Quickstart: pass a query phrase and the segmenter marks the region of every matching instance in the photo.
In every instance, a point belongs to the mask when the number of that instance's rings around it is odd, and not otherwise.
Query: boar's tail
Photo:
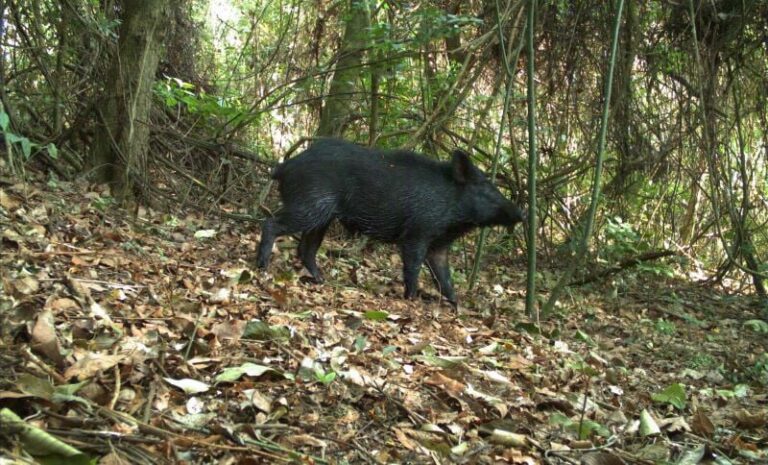
[[[279,180],[283,177],[285,163],[280,163],[272,170],[271,174],[271,178],[275,180]]]

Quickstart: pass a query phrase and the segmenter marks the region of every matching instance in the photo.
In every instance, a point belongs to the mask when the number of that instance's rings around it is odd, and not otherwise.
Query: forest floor
[[[768,463],[768,328],[753,297],[674,278],[636,274],[572,289],[554,315],[537,327],[524,317],[525,270],[521,253],[505,262],[494,254],[485,260],[480,284],[470,292],[462,282],[457,289],[463,304],[458,313],[436,301],[403,301],[399,261],[394,248],[383,246],[353,252],[359,240],[332,236],[320,258],[327,283],[308,284],[294,257],[294,239],[281,241],[268,274],[251,269],[260,228],[235,221],[214,222],[194,214],[182,218],[140,209],[136,217],[117,208],[105,192],[73,184],[16,184],[0,182],[0,463],[24,463],[32,455],[50,454],[48,463],[302,463],[323,464],[494,463],[537,464]],[[423,272],[422,287],[436,293]]]

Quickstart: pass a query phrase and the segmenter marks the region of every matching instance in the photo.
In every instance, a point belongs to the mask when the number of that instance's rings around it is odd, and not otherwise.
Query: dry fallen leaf
[[[14,210],[19,207],[22,203],[21,199],[18,199],[14,196],[7,194],[4,190],[0,189],[0,206],[9,211]]]
[[[714,433],[715,429],[714,425],[707,415],[701,410],[697,409],[692,418],[691,423],[691,427],[693,432],[702,436],[707,437],[711,437]]]
[[[327,448],[328,444],[326,442],[316,438],[308,434],[300,434],[298,435],[289,435],[284,437],[284,440],[289,444],[296,446],[307,446],[323,448]]]
[[[420,446],[416,442],[410,439],[402,429],[398,428],[392,428],[393,431],[396,437],[402,446],[409,450],[415,450]]]
[[[581,457],[580,462],[581,465],[625,465],[624,461],[616,455],[612,454],[608,452],[590,452]]]
[[[766,426],[768,416],[767,416],[765,412],[761,412],[753,414],[744,409],[741,409],[734,414],[733,417],[736,421],[738,426],[748,429],[757,429]]]
[[[248,402],[258,409],[265,413],[271,413],[274,400],[269,396],[256,389],[247,389],[243,391],[243,395],[247,398]]]
[[[43,355],[55,363],[58,368],[62,368],[64,360],[61,351],[61,347],[56,332],[54,318],[53,314],[50,309],[45,309],[39,314],[31,331],[32,343],[32,348],[38,353]]]
[[[465,388],[464,384],[446,376],[440,372],[435,372],[430,377],[425,380],[425,383],[431,385],[439,387],[453,397],[457,397],[461,395]]]
[[[211,333],[215,335],[221,342],[229,344],[237,344],[240,339],[247,324],[247,322],[243,320],[229,320],[231,321],[226,321],[215,324],[211,329]]]
[[[34,278],[30,276],[26,276],[12,281],[13,290],[17,296],[27,296],[38,292],[39,288],[39,282]]]
[[[112,355],[100,353],[94,353],[92,352],[87,354],[66,370],[64,374],[65,379],[70,380],[74,378],[81,380],[88,379],[103,371],[113,367],[125,359],[124,355]]]
[[[48,303],[48,305],[53,311],[60,312],[70,310],[75,310],[80,308],[76,301],[70,298],[56,298]]]

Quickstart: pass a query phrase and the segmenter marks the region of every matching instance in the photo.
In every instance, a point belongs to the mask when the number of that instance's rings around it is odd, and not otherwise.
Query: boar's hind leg
[[[319,283],[323,282],[322,274],[318,268],[316,261],[316,254],[327,230],[328,223],[317,228],[307,231],[302,234],[298,249],[298,255],[304,265],[312,276],[315,282]]]
[[[452,286],[448,258],[448,247],[444,247],[428,251],[426,262],[436,286],[445,299],[452,304],[456,306],[456,297]]]
[[[335,199],[331,196],[317,196],[314,202],[289,202],[275,217],[265,220],[262,227],[262,232],[257,261],[257,267],[266,268],[268,264],[275,239],[280,236],[302,232],[302,239],[299,246],[299,254],[304,263],[315,278],[319,275],[314,257],[321,242],[326,229],[333,219],[335,214]]]
[[[258,252],[257,261],[257,267],[264,269],[268,266],[272,251],[272,247],[276,238],[287,233],[286,227],[281,223],[279,217],[265,219],[262,225],[261,239]]]
[[[411,243],[405,243],[401,245],[401,256],[403,264],[403,275],[405,287],[405,298],[410,299],[415,298],[418,293],[418,276],[427,253],[427,245],[420,242],[413,242]]]

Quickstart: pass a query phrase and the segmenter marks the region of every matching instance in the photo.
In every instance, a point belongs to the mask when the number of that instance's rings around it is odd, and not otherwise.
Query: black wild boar
[[[524,214],[517,206],[503,196],[471,161],[468,154],[460,150],[454,151],[450,162],[440,162],[412,152],[399,150],[389,151],[370,149],[341,140],[319,139],[302,153],[278,166],[271,177],[278,181],[283,207],[275,216],[264,221],[256,266],[267,268],[275,238],[287,234],[302,233],[297,254],[316,282],[323,281],[316,262],[316,254],[330,223],[336,218],[346,228],[381,241],[398,244],[402,260],[406,299],[417,296],[419,271],[425,261],[440,292],[452,304],[456,305],[456,296],[451,282],[448,255],[451,243],[475,227],[501,225],[511,227],[523,220]]]

